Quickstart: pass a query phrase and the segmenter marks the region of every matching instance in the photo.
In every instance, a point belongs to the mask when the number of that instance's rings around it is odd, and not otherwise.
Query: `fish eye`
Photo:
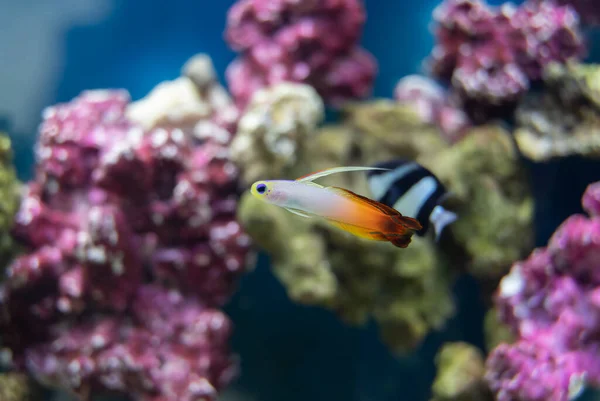
[[[261,194],[265,193],[267,187],[266,186],[264,183],[261,183],[256,186],[257,193]]]

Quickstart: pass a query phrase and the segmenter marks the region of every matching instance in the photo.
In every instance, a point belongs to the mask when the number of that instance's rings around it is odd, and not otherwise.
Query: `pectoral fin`
[[[350,166],[352,167],[339,167],[331,168],[319,171],[296,179],[296,181],[301,182],[313,181],[313,180],[333,174],[337,173],[355,171],[380,170],[391,170],[386,168],[372,167]]]
[[[313,217],[309,215],[296,209],[290,208],[283,208],[286,210],[292,213],[302,217],[308,218]]]

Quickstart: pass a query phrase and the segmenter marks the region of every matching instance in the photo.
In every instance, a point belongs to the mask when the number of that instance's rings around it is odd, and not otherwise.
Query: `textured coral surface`
[[[118,391],[142,400],[178,401],[215,399],[216,392],[230,381],[237,365],[227,346],[231,327],[228,317],[219,309],[235,288],[236,279],[244,271],[249,239],[236,221],[237,169],[229,160],[227,146],[234,126],[219,112],[201,114],[177,128],[167,112],[168,101],[143,114],[144,108],[133,114],[146,116],[145,125],[125,116],[130,105],[127,91],[86,91],[70,102],[46,108],[36,148],[36,178],[28,184],[13,233],[28,251],[9,266],[1,294],[3,345],[11,350],[15,367],[26,368],[40,380],[84,395],[105,391]],[[202,99],[208,89],[197,85],[195,96],[188,87],[192,99]]]
[[[428,61],[429,68],[435,76],[449,82],[461,97],[467,110],[475,120],[480,121],[511,109],[514,105],[530,87],[530,82],[541,79],[543,67],[553,61],[562,63],[572,58],[578,59],[586,55],[579,24],[579,16],[572,8],[547,2],[526,2],[518,6],[508,3],[496,8],[491,7],[481,0],[445,0],[434,12],[435,31],[437,42]]]
[[[431,401],[482,401],[491,400],[491,396],[483,379],[484,373],[484,357],[480,350],[472,345],[460,342],[444,344],[437,354],[435,360],[437,368],[437,374],[432,387],[433,396]]]
[[[366,14],[360,0],[324,0],[320,1],[274,0],[240,0],[229,9],[225,38],[234,50],[240,52],[240,56],[227,68],[227,78],[232,93],[239,105],[245,105],[255,91],[263,87],[286,81],[305,83],[314,87],[327,103],[336,104],[345,100],[367,96],[370,92],[377,68],[374,58],[365,50],[357,46]]]
[[[545,89],[541,95],[532,95],[523,102],[517,110],[516,115],[518,126],[515,132],[515,138],[522,153],[527,157],[535,161],[546,161],[552,159],[577,155],[588,157],[600,157],[600,66],[595,64],[586,64],[570,63],[563,65],[552,63],[546,69],[544,75]]]
[[[600,182],[590,184],[581,201],[590,217],[576,214],[570,217],[557,229],[546,247],[537,249],[527,259],[514,264],[509,274],[502,281],[497,294],[496,303],[502,320],[509,325],[518,336],[518,340],[512,344],[500,344],[488,357],[486,378],[499,401],[519,400],[526,401],[565,401],[574,397],[581,390],[584,383],[600,385],[600,357],[598,340],[600,332],[600,278],[597,267],[600,260]]]

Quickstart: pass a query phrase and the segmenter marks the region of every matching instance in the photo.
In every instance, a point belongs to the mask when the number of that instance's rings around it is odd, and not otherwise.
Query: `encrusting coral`
[[[472,345],[466,343],[458,342],[444,344],[437,354],[435,359],[437,370],[437,374],[432,387],[433,396],[430,401],[480,401],[493,400],[484,380],[485,366],[485,361],[483,353]]]
[[[512,109],[529,89],[531,82],[541,79],[543,67],[550,62],[563,63],[571,59],[581,59],[586,53],[577,13],[570,6],[561,6],[547,1],[539,2],[526,1],[518,7],[508,2],[497,8],[491,7],[481,0],[446,0],[435,9],[433,17],[437,42],[427,62],[430,72],[436,77],[451,83],[453,89],[461,98],[465,109],[476,122],[486,121],[489,117],[500,116]]]
[[[346,100],[369,95],[377,69],[376,61],[367,51],[359,47],[358,43],[366,16],[361,0],[310,0],[306,1],[288,0],[238,0],[228,12],[225,37],[233,50],[240,52],[240,56],[227,68],[226,75],[231,91],[238,104],[244,107],[257,89],[286,81],[309,84],[316,89],[326,102],[334,105]]]
[[[589,216],[575,214],[565,220],[552,236],[546,247],[534,250],[528,258],[513,265],[509,274],[502,279],[496,297],[496,306],[502,321],[509,325],[517,337],[517,342],[500,344],[489,355],[486,367],[486,379],[498,401],[565,401],[573,399],[587,385],[596,386],[600,385],[600,276],[598,272],[598,263],[600,252],[600,181],[589,185],[582,198],[582,205]]]
[[[386,244],[359,239],[329,226],[319,219],[304,219],[255,199],[247,194],[242,197],[238,211],[239,220],[257,244],[271,255],[273,271],[286,287],[290,298],[298,302],[322,306],[336,311],[341,318],[353,324],[362,324],[372,317],[378,322],[383,339],[395,351],[411,350],[430,330],[441,328],[454,311],[451,290],[453,274],[464,269],[493,281],[501,277],[516,257],[521,257],[530,249],[532,204],[526,179],[508,133],[495,126],[474,128],[452,146],[442,137],[435,126],[424,123],[412,107],[392,101],[381,100],[368,103],[347,105],[344,109],[344,124],[320,127],[309,135],[292,136],[297,151],[284,170],[273,159],[247,155],[238,161],[242,170],[265,172],[269,175],[247,177],[253,180],[277,178],[291,179],[332,166],[365,165],[396,157],[417,160],[436,173],[455,196],[451,203],[460,219],[448,229],[456,245],[437,246],[430,237],[414,237],[408,249],[399,250]],[[349,173],[326,177],[321,181],[325,185],[338,185],[369,196],[367,183],[363,173]],[[266,133],[253,137],[252,152],[257,155],[267,152]],[[297,116],[288,126],[306,126]],[[276,98],[278,91],[276,86],[260,95],[270,94]],[[268,124],[260,129],[273,129]]]
[[[544,76],[545,89],[542,95],[533,94],[520,105],[516,112],[517,128],[515,132],[515,138],[522,153],[527,157],[535,161],[545,161],[550,159],[576,155],[587,157],[600,157],[600,65],[569,63],[565,65],[551,64],[546,68]]]
[[[69,102],[45,109],[36,147],[36,176],[28,185],[12,232],[27,251],[9,266],[1,293],[0,327],[4,347],[10,351],[14,368],[26,369],[40,381],[75,392],[82,397],[109,391],[127,394],[139,400],[192,401],[215,399],[217,392],[231,380],[238,364],[227,346],[232,324],[220,308],[228,299],[244,269],[250,240],[235,219],[238,171],[229,158],[227,145],[236,126],[220,95],[216,104],[209,103],[219,91],[216,81],[193,90],[194,78],[180,78],[170,88],[167,83],[133,106],[125,90],[88,90]],[[185,91],[190,104],[186,106],[175,94]],[[187,113],[172,115],[172,110],[183,110]]]

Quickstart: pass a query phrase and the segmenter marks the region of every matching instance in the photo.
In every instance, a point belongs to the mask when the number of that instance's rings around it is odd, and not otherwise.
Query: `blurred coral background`
[[[86,89],[105,88],[126,88],[134,100],[142,98],[159,82],[179,76],[181,67],[192,55],[202,52],[210,55],[220,80],[225,84],[224,71],[235,56],[223,39],[227,11],[234,1],[166,0],[0,0],[0,130],[7,127],[11,134],[19,179],[31,178],[33,165],[33,145],[42,110],[47,105],[69,101]],[[221,399],[257,401],[344,400],[348,401],[427,400],[435,373],[434,356],[444,341],[466,341],[482,347],[484,342],[481,326],[485,307],[478,302],[477,283],[468,277],[458,281],[455,290],[458,312],[443,332],[432,332],[413,354],[395,356],[379,341],[374,324],[364,329],[345,326],[328,310],[297,305],[288,299],[282,286],[269,272],[267,257],[260,255],[256,272],[242,277],[241,288],[225,308],[235,323],[232,347],[241,357],[241,377],[221,395]],[[420,72],[422,61],[430,52],[434,42],[429,26],[433,9],[440,3],[433,0],[407,1],[365,0],[367,18],[361,43],[379,62],[373,96],[391,98],[396,82],[404,76]],[[580,199],[585,187],[600,176],[598,162],[568,158],[555,162],[531,165],[534,174],[533,189],[536,200],[536,246],[544,245],[554,230],[567,216],[581,211]],[[600,42],[592,41],[590,61],[598,61]],[[497,0],[489,4],[502,4]]]

